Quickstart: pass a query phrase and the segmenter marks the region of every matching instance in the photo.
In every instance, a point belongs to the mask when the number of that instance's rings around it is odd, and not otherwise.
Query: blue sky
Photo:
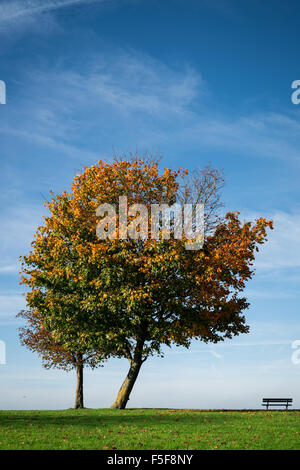
[[[292,81],[300,79],[299,54],[299,3],[295,1],[217,0],[77,0],[0,0],[0,80],[6,81],[7,103],[0,106],[0,200],[0,340],[6,342],[7,364],[0,366],[0,408],[65,408],[73,405],[74,374],[43,370],[39,358],[19,345],[15,315],[24,305],[18,272],[18,257],[28,251],[35,230],[44,212],[43,203],[52,188],[57,193],[69,187],[75,174],[101,158],[110,159],[114,152],[157,151],[163,156],[162,166],[193,168],[211,164],[224,170],[227,184],[223,191],[223,200],[228,210],[239,210],[245,219],[261,216],[274,218],[275,228],[268,243],[256,257],[256,278],[248,284],[247,293],[252,306],[246,313],[251,333],[217,345],[193,344],[189,351],[175,347],[162,359],[151,359],[145,363],[130,400],[130,406],[161,407],[260,407],[261,398],[268,395],[293,396],[295,406],[300,408],[299,384],[300,366],[292,363],[292,342],[300,338],[298,297],[300,276],[300,207],[299,203],[300,137],[300,106],[291,103]],[[86,373],[86,407],[105,407],[111,404],[127,369],[127,360],[111,360],[101,369]]]

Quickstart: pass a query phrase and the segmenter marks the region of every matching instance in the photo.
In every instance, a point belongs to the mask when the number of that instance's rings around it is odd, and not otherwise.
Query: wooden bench
[[[285,406],[287,411],[289,406],[292,406],[292,403],[293,399],[291,398],[263,398],[263,401],[262,406],[266,406],[268,411],[269,406]]]

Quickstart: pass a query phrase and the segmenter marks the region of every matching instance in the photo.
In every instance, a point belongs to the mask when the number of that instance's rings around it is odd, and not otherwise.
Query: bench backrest
[[[291,398],[263,398],[263,402],[285,402],[292,403],[293,399]]]

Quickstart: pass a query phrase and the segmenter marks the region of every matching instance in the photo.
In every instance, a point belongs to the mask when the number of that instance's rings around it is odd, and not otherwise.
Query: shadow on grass
[[[40,427],[53,427],[65,425],[94,428],[114,426],[139,426],[144,428],[156,426],[168,426],[173,427],[177,425],[184,426],[191,426],[204,424],[215,425],[222,424],[225,418],[228,424],[234,424],[241,421],[243,414],[250,414],[252,413],[261,417],[269,415],[282,410],[274,410],[270,411],[260,410],[178,410],[156,409],[151,412],[151,409],[139,410],[134,409],[120,410],[88,410],[90,409],[77,410],[69,409],[71,410],[51,411],[0,411],[0,426],[3,428],[13,426],[16,430],[27,425],[32,425]],[[300,411],[298,410],[289,410],[289,414],[293,411]]]

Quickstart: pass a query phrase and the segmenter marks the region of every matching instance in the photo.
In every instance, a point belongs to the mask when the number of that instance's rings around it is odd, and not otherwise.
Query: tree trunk
[[[77,409],[84,408],[83,393],[83,368],[82,355],[80,354],[79,353],[77,357],[78,361],[76,365],[76,371],[77,381],[75,399],[75,403],[74,408]]]
[[[125,409],[130,396],[130,394],[134,385],[140,370],[141,366],[143,362],[142,357],[142,351],[144,343],[144,340],[139,340],[135,349],[134,355],[132,359],[130,359],[130,367],[127,375],[118,393],[117,397],[115,401],[111,407],[113,409]]]

